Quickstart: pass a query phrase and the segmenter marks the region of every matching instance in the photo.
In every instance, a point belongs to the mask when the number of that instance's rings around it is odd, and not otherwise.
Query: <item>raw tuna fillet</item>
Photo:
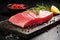
[[[39,13],[40,14],[36,16],[34,20],[35,22],[35,24],[41,24],[49,20],[53,17],[53,13],[45,10],[40,10]],[[33,15],[32,14],[32,16],[33,16]]]
[[[35,22],[33,20],[36,19],[30,15],[30,12],[26,11],[25,12],[19,13],[13,16],[9,20],[12,23],[21,27],[25,27],[25,26],[28,26],[29,24],[33,24]],[[31,12],[31,14],[32,14],[36,16],[35,14]],[[28,24],[28,25],[27,25]]]
[[[39,15],[37,15],[30,11],[26,11],[21,13],[19,13],[9,18],[9,22],[10,22],[20,27],[24,28],[25,27],[29,27],[31,25],[35,25],[40,23],[41,25],[44,21],[45,22],[50,19],[52,18],[53,14],[53,13],[48,11],[42,10],[40,12],[39,10]]]

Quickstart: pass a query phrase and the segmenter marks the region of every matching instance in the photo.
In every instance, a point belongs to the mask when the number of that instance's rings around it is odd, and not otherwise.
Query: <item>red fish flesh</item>
[[[9,22],[13,23],[13,24],[23,28],[25,27],[29,27],[31,25],[42,24],[42,23],[47,21],[53,17],[53,13],[48,11],[42,10],[40,10],[39,13],[39,15],[37,15],[30,11],[26,11],[21,13],[19,13],[9,18]]]
[[[13,9],[25,9],[26,8],[24,4],[10,4],[12,5],[8,6],[8,8]]]

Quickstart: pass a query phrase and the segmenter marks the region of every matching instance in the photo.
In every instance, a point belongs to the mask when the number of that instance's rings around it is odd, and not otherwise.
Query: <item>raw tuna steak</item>
[[[32,25],[35,25],[40,23],[41,25],[44,21],[45,22],[50,19],[52,18],[53,14],[53,13],[48,11],[42,10],[40,12],[39,10],[39,15],[37,15],[30,11],[26,11],[21,13],[19,13],[9,18],[9,22],[10,22],[20,27],[25,28],[23,27],[28,27]]]
[[[24,27],[34,23],[33,19],[34,21],[35,18],[30,15],[30,13],[36,16],[35,14],[31,12],[25,11],[26,12],[19,13],[13,16],[9,19],[10,22],[21,27]]]

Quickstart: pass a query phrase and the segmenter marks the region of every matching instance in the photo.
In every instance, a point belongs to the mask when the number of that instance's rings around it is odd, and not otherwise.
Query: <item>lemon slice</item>
[[[51,8],[51,12],[53,12],[55,14],[59,14],[60,12],[58,8],[56,6],[52,5]]]

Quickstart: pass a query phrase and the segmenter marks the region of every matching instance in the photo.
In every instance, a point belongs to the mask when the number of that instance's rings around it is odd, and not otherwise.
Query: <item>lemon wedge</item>
[[[56,6],[52,5],[51,8],[51,12],[53,12],[55,14],[59,14],[60,12],[58,8]]]

